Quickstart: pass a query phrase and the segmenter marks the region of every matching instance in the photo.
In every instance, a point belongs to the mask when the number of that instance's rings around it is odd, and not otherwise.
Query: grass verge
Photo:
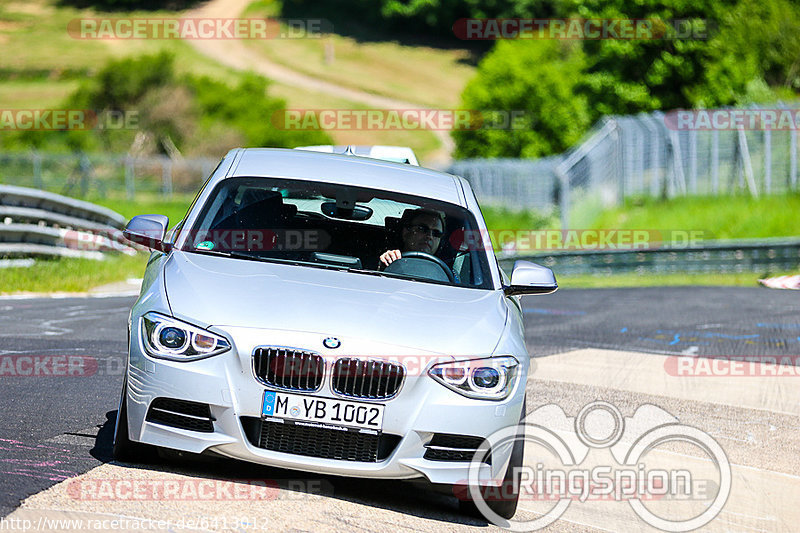
[[[135,256],[129,256],[122,254],[107,254],[105,259],[101,261],[86,259],[65,258],[37,260],[33,266],[0,268],[0,294],[10,294],[22,292],[50,293],[59,292],[86,292],[93,288],[131,278],[142,278],[148,257],[148,253],[141,253]],[[191,196],[176,196],[170,199],[154,196],[139,195],[135,202],[121,198],[90,199],[93,203],[112,209],[128,219],[140,214],[164,214],[170,218],[170,224],[174,225],[182,219],[193,199]]]
[[[171,198],[165,198],[159,195],[147,195],[139,194],[136,200],[128,200],[124,198],[95,198],[88,201],[110,209],[122,215],[128,220],[137,215],[146,214],[162,214],[169,218],[171,226],[182,220],[193,200],[193,196],[176,195]]]
[[[636,274],[630,273],[610,275],[602,275],[560,276],[556,273],[557,280],[560,288],[564,289],[585,288],[610,288],[643,287],[694,286],[724,286],[755,287],[759,286],[757,280],[763,277],[760,273],[752,272],[713,274],[705,273],[687,274]],[[776,276],[780,274],[771,274],[770,277]],[[796,272],[787,273],[785,274],[796,274]]]
[[[38,260],[32,267],[10,267],[0,269],[0,294],[10,294],[22,292],[50,293],[55,292],[85,292],[95,287],[132,278],[142,278],[149,254],[140,253],[135,256],[128,256],[123,254],[109,255],[102,261],[87,259],[64,258],[49,260]]]
[[[208,59],[186,42],[178,40],[128,39],[76,39],[67,30],[70,21],[84,17],[98,17],[96,12],[57,5],[45,0],[31,0],[25,3],[0,4],[0,42],[3,46],[3,69],[13,72],[0,81],[0,99],[8,108],[29,109],[61,107],[64,100],[80,83],[81,76],[60,79],[67,70],[86,71],[90,76],[109,60],[165,50],[175,54],[177,72],[204,75],[236,85],[243,73]],[[393,60],[390,71],[379,77],[381,86],[399,85],[388,92],[400,97],[431,92],[454,103],[439,106],[452,107],[456,105],[464,84],[475,69],[461,62],[460,51],[423,49],[391,43],[378,43],[378,49],[362,53],[360,43],[339,44],[338,62],[333,65],[336,74],[346,66],[349,73],[343,76],[344,84],[370,92],[383,92],[374,88],[371,72],[376,64],[383,64],[380,57],[386,52]],[[411,146],[423,162],[442,147],[434,132],[426,130],[330,130],[335,144],[381,144]],[[364,109],[363,104],[273,82],[269,90],[270,94],[285,99],[289,109],[320,108],[345,109]],[[301,55],[320,46],[321,39],[273,39],[268,44],[279,46],[278,55],[282,56],[290,52]],[[114,13],[111,17],[167,18],[181,16],[183,12],[163,11],[135,11]],[[303,66],[302,57],[289,57],[288,66],[296,70]],[[428,54],[435,58],[430,65],[416,57]],[[410,72],[409,64],[414,65],[413,76],[398,76],[398,72]],[[332,35],[331,39],[351,42],[344,38]],[[42,71],[28,79],[33,71]]]
[[[625,206],[605,211],[591,224],[594,229],[690,230],[702,230],[705,240],[780,237],[800,236],[800,226],[797,215],[800,211],[800,194],[779,195],[756,198],[748,196],[701,197],[685,197],[662,201],[650,199],[633,199],[628,201]]]
[[[459,106],[461,91],[477,70],[470,63],[470,52],[465,49],[402,45],[388,37],[380,41],[368,41],[332,33],[327,35],[317,34],[302,38],[281,38],[245,41],[247,45],[274,62],[313,77],[347,87],[436,108],[452,109]],[[278,15],[279,7],[276,0],[261,0],[250,5],[243,14],[248,17],[273,17]],[[290,35],[285,24],[281,32]]]

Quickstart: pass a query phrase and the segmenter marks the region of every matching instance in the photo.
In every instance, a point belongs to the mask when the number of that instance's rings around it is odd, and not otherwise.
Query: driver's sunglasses
[[[441,238],[444,233],[440,230],[431,228],[423,224],[419,224],[415,225],[408,226],[410,230],[418,233],[426,233],[436,238]]]

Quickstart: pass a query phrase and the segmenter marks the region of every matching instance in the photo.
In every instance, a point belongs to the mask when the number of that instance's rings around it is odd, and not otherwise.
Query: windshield
[[[397,277],[422,282],[490,289],[492,285],[485,251],[463,246],[463,233],[478,229],[474,217],[462,207],[425,198],[372,189],[301,180],[241,177],[225,179],[217,185],[202,208],[196,223],[188,232],[183,251],[221,255],[244,260],[258,260],[344,270],[355,274]]]

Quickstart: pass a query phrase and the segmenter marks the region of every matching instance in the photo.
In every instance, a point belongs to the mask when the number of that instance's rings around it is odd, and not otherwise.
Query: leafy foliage
[[[456,156],[461,157],[537,157],[565,150],[579,139],[589,124],[590,115],[586,98],[576,94],[576,86],[580,81],[580,74],[585,67],[585,57],[577,43],[537,40],[500,41],[482,63],[477,76],[466,87],[463,94],[464,107],[469,109],[523,112],[523,120],[513,124],[513,129],[480,128],[455,131],[453,135],[457,143]]]
[[[684,34],[666,33],[667,39],[605,39],[576,41],[581,51],[553,55],[543,52],[549,48],[543,41],[521,39],[514,43],[501,41],[481,60],[476,78],[467,86],[462,97],[465,106],[481,109],[510,109],[506,105],[520,106],[541,119],[531,124],[531,132],[513,132],[509,139],[492,132],[469,132],[456,134],[458,155],[493,157],[539,156],[560,152],[577,140],[590,124],[607,114],[630,114],[654,110],[774,102],[779,99],[796,99],[800,88],[800,10],[794,0],[640,0],[636,2],[621,0],[573,0],[559,6],[560,16],[587,19],[646,19],[670,29],[679,23]]]
[[[284,0],[282,4],[282,17],[322,17],[331,20],[339,34],[346,27],[353,26],[354,22],[361,25],[379,28],[384,36],[387,29],[395,33],[410,34],[421,34],[441,38],[454,39],[452,28],[456,20],[463,18],[487,18],[540,17],[554,16],[558,11],[557,7],[564,0]],[[359,13],[357,20],[353,21],[352,13]]]
[[[93,77],[85,81],[65,102],[64,109],[92,110],[99,118],[99,128],[87,130],[67,130],[51,132],[31,131],[4,136],[0,141],[6,147],[26,146],[56,150],[71,150],[152,153],[171,153],[176,150],[182,153],[204,155],[221,155],[236,146],[292,147],[303,144],[330,144],[330,138],[322,131],[286,131],[276,128],[271,122],[272,115],[285,108],[285,101],[267,95],[268,80],[252,73],[244,75],[236,88],[206,77],[175,75],[173,57],[165,53],[111,61]],[[115,121],[108,120],[115,117],[123,117]]]

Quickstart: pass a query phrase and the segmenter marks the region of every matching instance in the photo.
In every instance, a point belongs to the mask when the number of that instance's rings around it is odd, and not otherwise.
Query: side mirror
[[[504,292],[508,296],[531,294],[547,294],[555,292],[558,288],[557,282],[551,269],[526,261],[516,261],[513,268],[511,276],[511,286],[504,286]]]
[[[123,231],[123,236],[129,240],[147,247],[154,250],[165,252],[169,252],[173,244],[164,242],[164,237],[168,228],[169,220],[167,216],[161,215],[140,215],[132,218]]]

